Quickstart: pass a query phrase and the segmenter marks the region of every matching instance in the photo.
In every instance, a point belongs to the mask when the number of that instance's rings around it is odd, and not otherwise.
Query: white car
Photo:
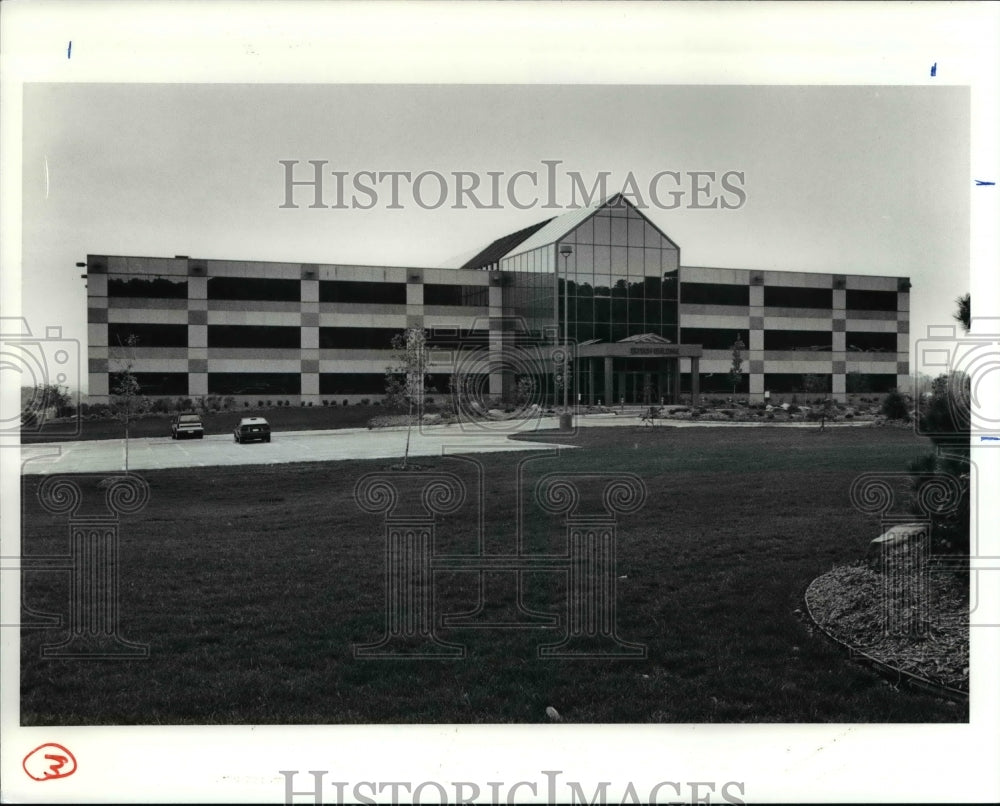
[[[171,438],[176,440],[182,438],[191,437],[201,439],[204,435],[204,428],[199,414],[182,414],[173,418],[171,425]]]

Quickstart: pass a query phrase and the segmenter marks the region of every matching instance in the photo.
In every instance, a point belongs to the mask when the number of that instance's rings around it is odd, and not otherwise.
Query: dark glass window
[[[188,373],[151,373],[132,373],[138,385],[138,393],[142,395],[188,395]],[[113,395],[120,384],[120,373],[109,373],[109,390]]]
[[[676,300],[678,291],[678,278],[676,272],[664,273],[661,290],[662,299]],[[749,292],[747,298],[749,302]]]
[[[684,304],[693,304],[749,306],[749,286],[741,285],[702,283],[682,283],[680,302]]]
[[[886,311],[897,312],[897,292],[887,291],[847,290],[846,295],[846,307],[853,310]]]
[[[897,387],[897,378],[896,374],[848,372],[846,376],[846,390],[847,394],[881,393],[888,392]]]
[[[391,349],[393,337],[404,332],[402,328],[326,327],[319,327],[319,347],[323,349]]]
[[[260,326],[238,325],[208,325],[207,342],[209,348],[286,348],[297,349],[301,347],[300,328],[293,326]]]
[[[767,330],[764,334],[764,350],[796,351],[832,351],[832,333],[828,331],[781,330]]]
[[[484,329],[453,328],[437,327],[428,329],[426,333],[427,344],[434,347],[440,347],[457,348],[466,346],[473,347],[485,347],[488,343],[489,331]],[[511,325],[516,324],[511,321]]]
[[[321,373],[319,377],[319,388],[320,394],[360,394],[383,395],[386,389],[385,373]]]
[[[699,393],[704,394],[733,394],[734,388],[727,373],[699,373]],[[744,372],[736,388],[736,394],[747,394],[749,390],[749,374]],[[681,392],[691,392],[691,373],[682,373],[681,378]]]
[[[213,394],[232,394],[263,395],[291,394],[296,395],[300,393],[301,383],[299,373],[208,373],[208,393]]]
[[[897,353],[897,336],[895,332],[885,333],[863,332],[847,332],[845,342],[848,351],[887,352]]]
[[[120,346],[127,346],[129,337],[135,336],[135,347],[188,347],[188,325],[131,323],[108,323],[108,344],[113,347]]]
[[[825,386],[819,390],[807,390],[807,376],[800,373],[765,373],[764,378],[764,387],[766,391],[774,392],[810,393],[814,392],[818,393],[829,392],[831,388],[831,377],[828,373],[817,376],[825,380]]]
[[[428,283],[423,286],[423,297],[425,305],[453,306],[479,306],[484,307],[488,305],[488,286],[478,286],[443,284],[432,284]]]
[[[393,282],[346,281],[319,281],[319,301],[324,302],[333,302],[406,305],[406,283]]]
[[[832,289],[773,286],[764,286],[764,305],[771,307],[782,307],[820,309],[831,309],[833,304],[832,295]]]
[[[210,277],[207,284],[209,300],[256,300],[279,301],[300,301],[300,281],[296,279],[278,279],[231,277]]]
[[[186,280],[175,280],[164,277],[122,279],[110,277],[108,281],[108,297],[115,297],[178,298],[185,299],[188,295],[188,285]]]
[[[738,338],[744,341],[744,352],[747,348],[747,332],[740,333],[732,329],[681,328],[681,344],[701,345],[704,349],[731,350]]]

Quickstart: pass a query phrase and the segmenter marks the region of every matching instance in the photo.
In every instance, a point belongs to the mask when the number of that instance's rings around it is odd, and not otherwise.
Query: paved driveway
[[[168,437],[134,439],[130,441],[129,469],[140,470],[225,465],[240,465],[402,457],[407,436],[405,427],[372,430],[362,429],[292,432],[274,432],[270,443],[235,444],[231,435],[210,435],[201,440],[174,441]],[[554,449],[554,444],[507,438],[513,432],[558,429],[558,417],[543,417],[539,419],[468,425],[424,426],[412,430],[410,456]],[[124,440],[91,440],[22,446],[22,473],[29,474],[120,471],[124,469]],[[642,424],[638,410],[623,415],[605,414],[582,416],[576,419],[577,427],[638,426]],[[661,420],[654,427],[722,427],[735,428],[776,427],[771,422],[717,422]],[[784,423],[777,427],[818,428],[816,423]],[[837,423],[836,427],[871,426],[869,422]]]
[[[343,429],[330,431],[274,432],[270,443],[235,444],[231,435],[209,435],[202,439],[173,440],[169,437],[131,439],[129,445],[129,466],[132,471],[187,467],[281,463],[403,457],[407,433],[405,427],[371,430],[365,429]],[[124,469],[124,440],[89,440],[22,446],[22,474],[38,474],[120,471]],[[507,439],[511,427],[465,430],[453,425],[425,427],[411,431],[410,456],[441,455],[445,453],[469,453],[553,449],[553,444]],[[535,423],[532,427],[554,428],[559,424],[554,420]]]

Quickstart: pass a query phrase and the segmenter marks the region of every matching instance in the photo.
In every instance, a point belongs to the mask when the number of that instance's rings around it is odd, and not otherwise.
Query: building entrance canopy
[[[692,404],[698,404],[700,392],[698,381],[702,346],[674,344],[656,334],[642,334],[611,343],[592,341],[570,346],[571,373],[570,384],[574,401],[588,405],[609,405],[628,404],[655,405],[680,402],[681,359],[688,362],[684,369],[690,373]],[[558,373],[557,367],[562,361],[563,347],[549,344],[544,351],[547,367],[540,367],[541,374],[548,370]]]

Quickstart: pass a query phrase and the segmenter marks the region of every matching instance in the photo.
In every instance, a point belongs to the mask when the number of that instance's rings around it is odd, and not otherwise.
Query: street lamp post
[[[560,429],[567,430],[572,429],[572,416],[569,409],[569,394],[568,390],[569,380],[569,343],[568,326],[569,322],[568,293],[569,274],[568,269],[568,261],[573,249],[571,245],[565,243],[560,246],[560,254],[564,259],[564,307],[563,330],[563,358],[562,375],[563,397],[563,412],[560,418]]]

